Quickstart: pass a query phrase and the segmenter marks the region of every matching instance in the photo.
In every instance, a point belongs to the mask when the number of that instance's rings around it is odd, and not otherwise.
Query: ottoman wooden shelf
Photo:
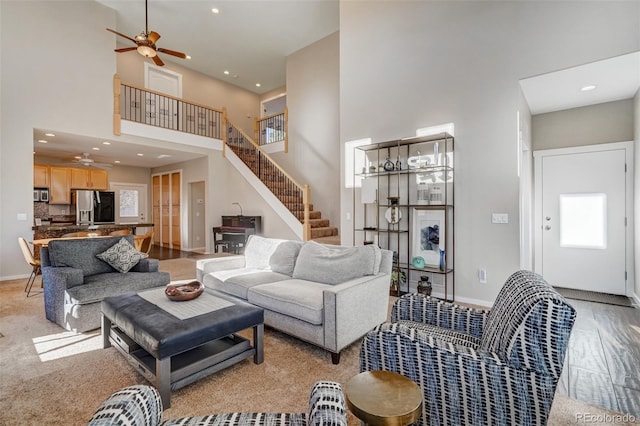
[[[264,313],[263,309],[211,289],[206,289],[202,295],[194,300],[177,302],[169,300],[164,294],[164,286],[138,293],[132,293],[106,298],[102,301],[102,325],[103,347],[107,348],[112,345],[121,352],[133,367],[158,388],[165,408],[170,408],[170,392],[252,356],[256,365],[263,362]],[[253,328],[253,347],[247,339],[233,334],[248,328]]]

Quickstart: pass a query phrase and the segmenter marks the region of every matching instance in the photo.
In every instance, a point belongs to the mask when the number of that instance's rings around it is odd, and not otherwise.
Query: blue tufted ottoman
[[[131,293],[105,298],[101,303],[103,348],[113,346],[124,355],[134,368],[159,389],[164,408],[169,408],[171,392],[206,376],[252,356],[256,365],[263,362],[264,313],[263,309],[211,289],[206,289],[202,295],[194,300],[178,302],[171,301],[164,294],[164,286],[137,293]],[[247,339],[233,333],[253,327],[253,347]]]

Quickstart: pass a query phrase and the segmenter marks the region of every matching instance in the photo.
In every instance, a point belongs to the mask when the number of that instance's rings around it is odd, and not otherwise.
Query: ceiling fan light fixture
[[[137,47],[137,51],[142,55],[148,58],[151,58],[156,56],[157,54],[156,50],[148,46],[142,45],[141,45]]]

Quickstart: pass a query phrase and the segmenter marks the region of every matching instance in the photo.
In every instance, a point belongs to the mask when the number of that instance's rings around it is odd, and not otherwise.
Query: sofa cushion
[[[140,252],[124,238],[121,238],[117,243],[105,251],[96,255],[100,259],[106,262],[119,272],[126,273],[136,265],[140,260],[148,257],[148,254]]]
[[[300,241],[285,241],[277,245],[277,246],[269,260],[270,269],[274,272],[284,274],[290,277],[293,275],[296,260],[303,243]]]
[[[97,258],[96,254],[103,252],[115,244],[120,238],[124,238],[133,244],[133,235],[123,237],[80,238],[74,239],[62,239],[50,241],[48,245],[49,263],[55,267],[70,267],[82,270],[85,276],[114,272],[114,269],[108,264]]]
[[[332,286],[317,282],[294,279],[276,282],[254,286],[248,290],[248,301],[253,304],[278,313],[302,320],[315,325],[322,325],[324,320],[323,309],[323,291]]]
[[[247,292],[249,288],[257,285],[290,279],[290,277],[283,274],[261,269],[248,268],[212,272],[204,276],[203,282],[206,286],[238,297],[247,300]]]
[[[295,278],[329,284],[338,284],[362,276],[375,274],[379,270],[380,257],[380,249],[374,245],[347,247],[323,245],[309,240],[302,247],[296,261],[293,276]]]
[[[267,238],[254,235],[251,235],[248,240],[244,251],[245,261],[245,267],[259,269],[269,269],[270,267],[269,260],[279,244],[286,240]]]
[[[67,289],[67,293],[71,304],[81,305],[100,302],[106,297],[118,295],[130,292],[136,292],[151,288],[165,285],[170,282],[170,275],[166,272],[131,272],[124,274],[117,272],[107,273],[85,277],[84,284]]]

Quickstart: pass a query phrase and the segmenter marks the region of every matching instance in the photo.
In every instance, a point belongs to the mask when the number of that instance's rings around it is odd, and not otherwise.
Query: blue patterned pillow
[[[137,251],[125,238],[121,238],[120,241],[102,253],[96,255],[96,257],[106,262],[121,273],[126,273],[137,264],[140,260],[148,257],[148,254]]]

